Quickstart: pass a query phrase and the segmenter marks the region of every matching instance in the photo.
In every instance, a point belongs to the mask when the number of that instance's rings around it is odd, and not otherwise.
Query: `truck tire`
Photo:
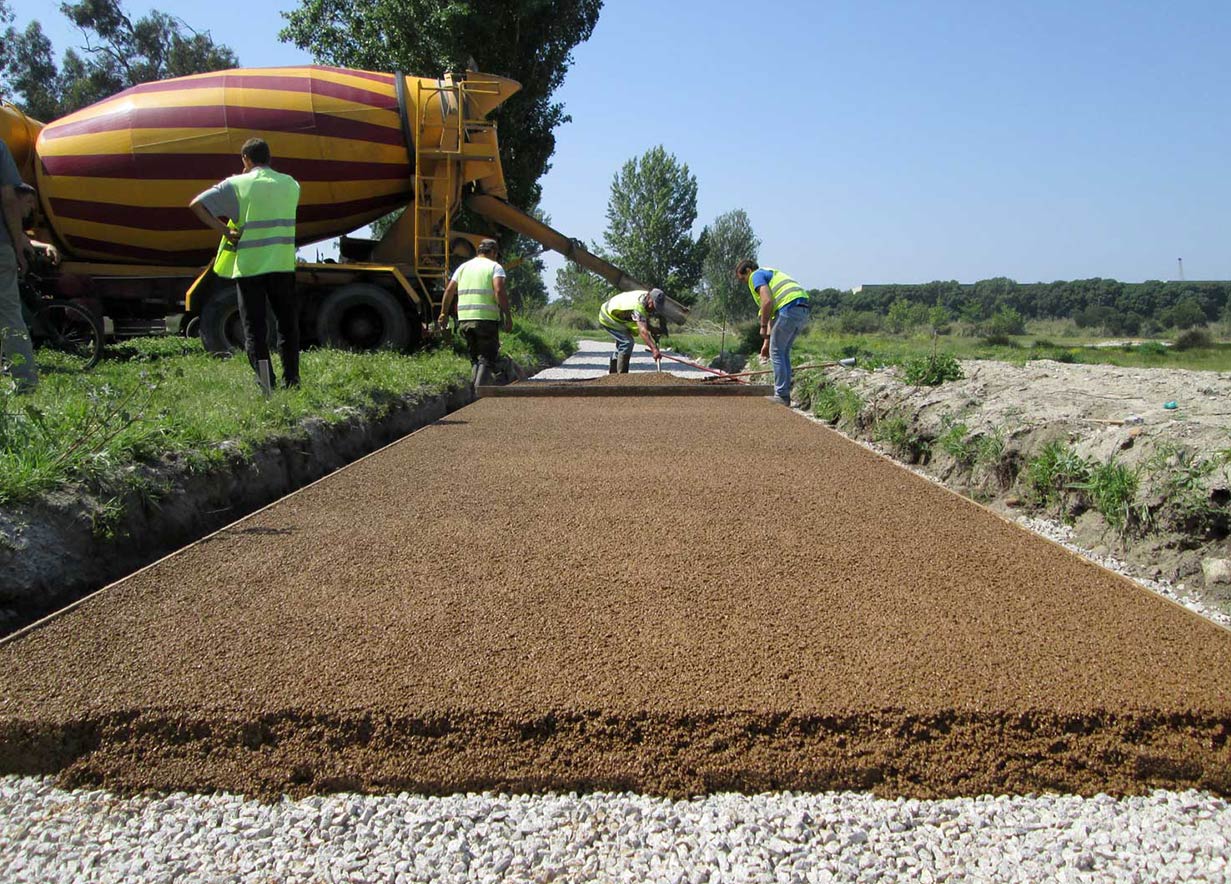
[[[317,316],[316,331],[318,339],[326,345],[348,350],[405,349],[412,341],[411,322],[403,303],[394,295],[381,287],[367,283],[352,283],[336,289],[323,299]]]
[[[201,310],[197,327],[203,346],[207,352],[220,355],[227,355],[244,350],[244,331],[239,311],[237,290],[234,284],[221,284],[212,291]],[[268,343],[271,349],[276,347],[278,334],[277,321],[272,310],[267,310]]]

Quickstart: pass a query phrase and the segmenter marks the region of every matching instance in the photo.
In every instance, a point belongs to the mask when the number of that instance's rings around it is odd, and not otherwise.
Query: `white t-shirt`
[[[494,265],[492,274],[493,278],[506,278],[506,273],[503,267],[498,263],[494,262]],[[465,262],[457,267],[451,277],[451,281],[458,282],[461,269]]]

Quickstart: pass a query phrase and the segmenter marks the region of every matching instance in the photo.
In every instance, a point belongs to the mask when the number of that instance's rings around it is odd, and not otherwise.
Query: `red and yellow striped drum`
[[[217,247],[217,235],[200,224],[187,207],[193,196],[225,177],[242,172],[239,149],[249,137],[262,137],[271,145],[273,167],[294,176],[301,184],[296,243],[302,245],[349,232],[407,203],[411,196],[413,151],[407,144],[407,118],[399,108],[398,78],[392,74],[314,66],[221,71],[138,85],[45,126],[36,143],[38,189],[51,228],[71,253],[77,257],[172,265],[205,264]],[[415,95],[441,95],[414,89],[416,77],[404,77],[403,101],[413,124]]]

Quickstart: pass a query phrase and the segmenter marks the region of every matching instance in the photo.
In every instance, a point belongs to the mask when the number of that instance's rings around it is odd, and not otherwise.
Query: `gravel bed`
[[[1227,880],[1231,838],[1231,805],[1199,792],[1161,792],[1125,799],[1051,796],[889,801],[857,793],[718,795],[683,802],[621,794],[518,796],[475,794],[444,797],[330,795],[264,805],[229,795],[174,795],[120,799],[99,791],[64,793],[44,778],[0,777],[0,865],[6,882],[173,882],[652,881],[675,882],[738,881],[1111,881],[1146,882]]]

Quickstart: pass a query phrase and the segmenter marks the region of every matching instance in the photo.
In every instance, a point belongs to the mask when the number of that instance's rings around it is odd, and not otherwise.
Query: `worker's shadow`
[[[435,421],[433,425],[465,425],[469,422],[465,420],[451,419],[446,418]]]

